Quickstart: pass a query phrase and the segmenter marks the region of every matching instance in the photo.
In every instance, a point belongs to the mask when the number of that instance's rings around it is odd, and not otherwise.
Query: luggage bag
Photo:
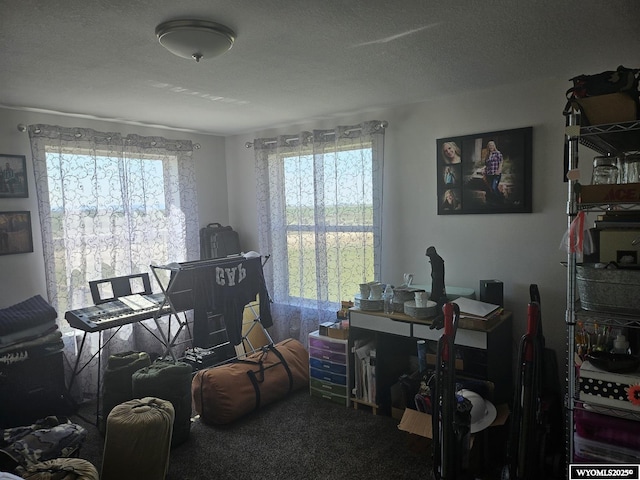
[[[170,448],[175,412],[171,402],[153,397],[145,397],[124,402],[114,407],[108,416],[102,460],[100,480],[164,480],[168,471],[170,455]]]
[[[190,434],[192,406],[191,395],[192,367],[187,363],[160,359],[149,366],[136,371],[132,376],[132,389],[134,398],[154,397],[171,402],[175,413],[171,443],[172,448],[181,444],[188,440]]]
[[[147,367],[151,365],[151,360],[149,354],[145,352],[126,351],[128,352],[117,353],[110,356],[104,374],[102,389],[102,411],[98,423],[99,431],[103,434],[105,433],[107,417],[113,408],[122,403],[134,399],[132,388],[132,375],[140,369]]]
[[[291,392],[308,386],[309,380],[308,366],[309,356],[305,348],[299,341],[290,338],[273,345],[269,345],[262,350],[236,362],[199,371],[193,378],[191,390],[195,409],[204,423],[218,425],[230,423],[254,410],[283,398]]]
[[[223,258],[232,255],[241,253],[239,238],[239,234],[230,226],[223,226],[219,223],[211,223],[200,229],[200,256],[201,260],[208,259]]]

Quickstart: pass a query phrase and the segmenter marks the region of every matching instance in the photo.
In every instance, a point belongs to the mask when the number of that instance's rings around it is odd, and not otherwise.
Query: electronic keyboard
[[[124,297],[111,301],[92,306],[66,312],[65,318],[72,327],[87,332],[96,332],[137,322],[172,313],[168,302],[160,308],[164,300],[164,294],[160,294],[136,295]]]

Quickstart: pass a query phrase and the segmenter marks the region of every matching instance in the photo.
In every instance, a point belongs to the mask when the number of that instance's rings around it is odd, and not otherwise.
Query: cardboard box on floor
[[[505,425],[510,412],[507,404],[496,405],[497,415],[493,423],[486,429],[470,436],[469,471],[480,472],[487,472],[496,466],[503,465],[506,459],[507,431]],[[398,427],[399,429],[407,432],[407,449],[417,455],[431,454],[433,450],[432,441],[432,416],[415,410],[406,409]]]
[[[421,375],[416,369],[412,373],[404,376],[396,383],[390,386],[391,402],[391,416],[397,420],[401,420],[405,411],[406,407],[410,406],[415,409],[414,395],[417,391],[420,381]],[[409,384],[415,383],[415,392],[411,393],[405,391],[401,382],[404,377]],[[488,392],[489,398],[493,398],[494,384],[488,380],[482,383],[484,383]],[[436,355],[427,353],[427,363],[430,367],[435,365]],[[455,366],[457,370],[462,371],[464,366],[463,358],[456,358]],[[460,379],[464,381],[469,379],[460,375]],[[417,364],[417,356],[413,358]],[[478,380],[473,380],[477,382]]]
[[[398,428],[409,433],[410,434],[432,439],[432,416],[428,414],[411,409],[406,408],[399,423]],[[495,421],[487,428],[504,425],[506,422],[510,413],[509,408],[507,404],[496,405],[497,415]]]

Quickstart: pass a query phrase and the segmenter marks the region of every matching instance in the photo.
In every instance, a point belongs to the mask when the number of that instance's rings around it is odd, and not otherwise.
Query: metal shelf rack
[[[576,348],[575,329],[578,322],[590,323],[630,328],[640,328],[640,317],[594,312],[581,309],[577,296],[576,281],[577,254],[570,251],[567,255],[567,274],[566,311],[565,320],[567,329],[566,348],[566,380],[567,392],[565,402],[566,410],[566,453],[567,465],[572,462],[574,455],[574,409],[585,409],[584,403],[579,401],[578,394],[577,375],[574,359]],[[567,125],[565,131],[567,164],[569,173],[578,169],[578,151],[580,144],[602,155],[616,156],[640,152],[640,121],[623,122],[605,125],[580,126],[580,113],[576,110],[572,109],[564,113],[567,117]],[[568,180],[567,216],[569,229],[578,212],[601,212],[613,209],[640,209],[640,202],[617,202],[616,201],[581,203],[581,194],[591,186],[580,184],[578,179]],[[624,418],[640,419],[640,414],[608,407],[597,407],[598,412]]]

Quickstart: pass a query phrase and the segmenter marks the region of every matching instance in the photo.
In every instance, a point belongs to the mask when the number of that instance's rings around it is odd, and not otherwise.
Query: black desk
[[[355,339],[368,338],[373,340],[376,347],[376,402],[382,413],[390,415],[391,409],[391,398],[390,389],[402,374],[410,373],[410,356],[417,356],[417,340],[426,340],[429,347],[434,345],[442,334],[442,330],[430,329],[431,319],[418,319],[399,313],[387,314],[375,311],[364,311],[353,307],[350,311],[350,323],[349,344],[351,352]],[[511,403],[513,394],[512,314],[505,311],[495,322],[484,323],[461,318],[458,327],[455,340],[457,353],[462,359],[462,368],[458,373],[468,377],[491,381],[495,388],[493,398],[493,404]]]

